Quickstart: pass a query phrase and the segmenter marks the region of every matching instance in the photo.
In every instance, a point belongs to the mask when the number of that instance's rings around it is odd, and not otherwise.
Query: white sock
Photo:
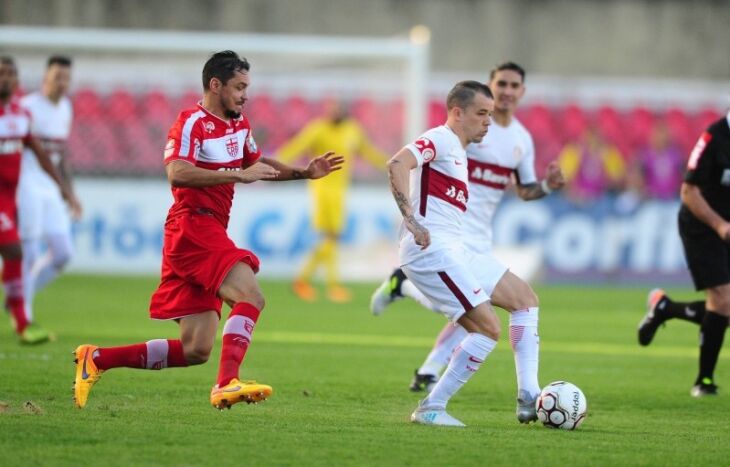
[[[448,364],[455,349],[464,339],[469,334],[460,324],[447,323],[439,335],[431,351],[424,362],[418,370],[418,374],[427,374],[439,376],[443,370]]]
[[[411,298],[424,307],[435,312],[439,312],[431,301],[409,280],[405,279],[401,285],[401,292],[403,295]]]
[[[522,390],[528,392],[530,396],[538,395],[541,389],[538,380],[539,345],[538,324],[538,306],[522,310],[518,310],[510,314],[510,341],[514,354],[518,391]]]
[[[23,282],[23,288],[25,311],[26,316],[29,322],[33,322],[33,311],[32,306],[34,294],[34,281],[32,277],[32,272],[34,264],[38,261],[40,254],[40,239],[33,239],[31,240],[22,240],[23,257],[22,268],[24,281]]]
[[[70,237],[62,234],[49,236],[46,240],[48,247],[48,251],[40,258],[35,262],[31,271],[31,276],[34,283],[33,288],[34,293],[40,290],[57,277],[70,260],[73,252],[73,246]]]
[[[449,400],[471,377],[480,367],[489,354],[495,347],[497,342],[489,337],[476,333],[469,333],[464,339],[461,344],[454,352],[448,367],[429,395],[421,403],[419,407],[435,409],[445,409]]]

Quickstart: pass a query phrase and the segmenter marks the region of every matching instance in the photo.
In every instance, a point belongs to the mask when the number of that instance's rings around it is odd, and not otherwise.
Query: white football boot
[[[461,427],[465,427],[466,425],[457,419],[448,414],[444,409],[433,409],[423,408],[419,406],[411,415],[411,422],[420,424],[429,425]]]

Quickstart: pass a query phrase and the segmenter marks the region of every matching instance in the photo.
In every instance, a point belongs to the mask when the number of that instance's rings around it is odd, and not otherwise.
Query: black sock
[[[396,280],[395,287],[391,289],[391,296],[402,296],[401,288],[403,281],[407,279],[402,269],[398,268],[392,272],[390,279],[392,285],[395,278]]]
[[[700,328],[700,346],[699,373],[695,384],[713,384],[713,376],[728,323],[728,317],[723,316],[708,309]]]
[[[672,301],[666,296],[657,306],[661,313],[665,313],[668,319],[676,318],[700,324],[703,322],[706,310],[704,301],[688,302],[676,302]]]

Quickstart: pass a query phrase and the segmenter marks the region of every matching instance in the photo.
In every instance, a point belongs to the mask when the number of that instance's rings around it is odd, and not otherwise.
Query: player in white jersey
[[[453,356],[444,374],[426,398],[422,400],[411,416],[413,422],[425,424],[463,427],[465,425],[446,412],[446,405],[453,395],[470,379],[496,345],[500,330],[499,320],[491,307],[485,287],[491,272],[484,267],[478,255],[467,255],[462,240],[462,218],[467,209],[468,194],[467,144],[480,141],[487,132],[494,104],[492,93],[486,85],[475,81],[464,81],[454,85],[447,98],[447,120],[445,125],[428,130],[416,141],[400,150],[388,163],[391,190],[403,218],[399,251],[401,265],[407,277],[448,319],[463,326],[468,332]]]
[[[29,322],[33,319],[32,304],[35,293],[55,278],[72,257],[71,221],[69,211],[57,185],[41,167],[32,151],[26,148],[23,154],[17,197],[20,233],[23,251],[23,262],[25,309]],[[66,94],[70,85],[71,60],[63,56],[51,56],[48,61],[41,90],[24,96],[20,104],[32,115],[32,134],[37,137],[51,157],[59,172],[70,186],[70,171],[65,153],[72,122],[72,105]],[[80,215],[79,205],[74,205],[74,216]]]
[[[481,254],[490,273],[486,293],[495,296],[491,303],[499,305],[500,294],[495,290],[507,269],[490,253],[492,245],[492,217],[514,173],[518,195],[525,200],[539,199],[564,185],[563,175],[555,163],[549,165],[546,179],[538,184],[534,166],[534,146],[530,134],[513,116],[517,105],[524,93],[524,70],[516,63],[506,62],[491,71],[489,85],[495,96],[494,124],[490,127],[489,134],[480,142],[467,146],[469,174],[469,208],[464,217],[464,242],[470,254]],[[510,338],[515,354],[518,382],[518,421],[527,422],[534,420],[533,399],[540,388],[537,379],[537,301],[535,296],[534,313],[516,308],[510,316]],[[461,326],[447,324],[439,335],[432,350],[421,367],[417,369],[410,389],[414,391],[430,390],[436,383],[439,375],[448,362],[455,349],[467,333]],[[371,303],[371,311],[378,316],[392,301],[408,295],[433,311],[442,311],[405,277],[401,269],[397,269],[374,293]],[[531,290],[528,295],[534,296]]]

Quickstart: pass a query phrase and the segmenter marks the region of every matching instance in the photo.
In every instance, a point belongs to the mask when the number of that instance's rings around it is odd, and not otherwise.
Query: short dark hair
[[[464,109],[472,103],[477,93],[483,94],[490,99],[494,98],[490,89],[487,85],[477,81],[471,80],[459,82],[451,89],[447,96],[446,105],[448,110],[457,107]]]
[[[490,71],[490,81],[492,81],[497,72],[507,70],[513,71],[517,73],[521,76],[523,84],[525,80],[526,73],[523,67],[514,62],[508,61],[502,63],[495,66],[495,68]]]
[[[65,67],[71,67],[72,63],[72,59],[70,57],[61,55],[53,55],[48,58],[47,63],[47,69],[54,65],[57,65]]]
[[[0,64],[7,65],[9,65],[17,68],[16,65],[15,61],[11,56],[3,55],[5,56],[0,56]]]
[[[202,76],[203,86],[204,90],[209,90],[209,83],[212,78],[218,78],[224,85],[234,76],[236,72],[240,72],[247,73],[250,69],[250,63],[244,58],[239,57],[236,53],[230,50],[226,50],[220,52],[214,53],[205,64],[203,69]]]

